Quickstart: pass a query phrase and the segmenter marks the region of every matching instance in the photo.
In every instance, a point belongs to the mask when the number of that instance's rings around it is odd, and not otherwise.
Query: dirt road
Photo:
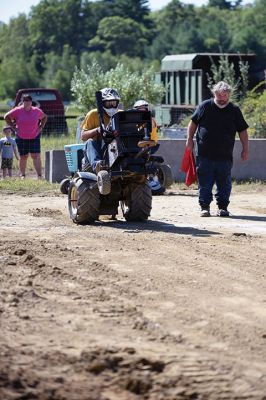
[[[266,289],[265,280],[266,248],[266,189],[263,185],[260,191],[237,191],[232,194],[231,218],[216,218],[214,206],[212,218],[199,218],[196,191],[177,189],[163,196],[154,197],[151,220],[146,223],[127,223],[121,218],[116,221],[102,220],[91,226],[74,225],[68,216],[66,197],[60,194],[48,196],[20,196],[13,194],[1,194],[0,313],[0,400],[121,400],[145,399],[154,400],[204,399],[266,399]]]

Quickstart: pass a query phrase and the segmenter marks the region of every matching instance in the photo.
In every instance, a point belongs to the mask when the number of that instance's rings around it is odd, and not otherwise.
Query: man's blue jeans
[[[231,192],[232,186],[231,174],[232,164],[232,160],[216,160],[216,161],[201,157],[202,156],[196,156],[196,168],[198,180],[199,198],[199,205],[204,208],[208,208],[213,199],[212,189],[215,183],[216,185],[216,191],[215,196],[217,204],[219,209],[227,209]]]
[[[102,140],[98,140],[88,139],[85,145],[85,150],[84,148],[85,156],[85,160],[87,157],[87,160],[91,166],[94,172],[95,172],[95,168],[97,161],[103,160],[101,159],[103,158],[102,151]]]

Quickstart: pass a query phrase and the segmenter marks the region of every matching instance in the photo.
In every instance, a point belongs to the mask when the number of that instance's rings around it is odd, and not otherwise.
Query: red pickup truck
[[[15,101],[15,106],[21,104],[22,95],[27,93],[32,97],[33,101],[33,106],[37,106],[42,109],[48,118],[45,128],[43,130],[43,134],[68,134],[68,129],[65,116],[64,105],[60,94],[58,90],[54,89],[40,88],[25,88],[17,90]]]

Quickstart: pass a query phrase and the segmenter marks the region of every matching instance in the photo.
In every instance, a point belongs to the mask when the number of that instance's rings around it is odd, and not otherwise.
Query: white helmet
[[[120,99],[120,97],[118,93],[115,89],[111,88],[104,88],[100,90],[102,95],[103,107],[106,113],[110,116],[114,115],[117,111]]]
[[[148,111],[149,109],[149,103],[147,101],[143,100],[139,100],[135,102],[133,108],[136,108],[137,109],[141,107],[145,107]]]
[[[118,93],[115,89],[111,88],[104,88],[100,90],[102,94],[102,99],[103,101],[108,100],[116,100],[120,101],[121,98],[120,97]]]

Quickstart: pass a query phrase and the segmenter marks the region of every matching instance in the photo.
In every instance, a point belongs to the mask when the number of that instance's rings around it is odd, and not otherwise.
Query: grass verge
[[[59,190],[59,184],[52,184],[45,180],[29,179],[20,180],[22,179],[11,178],[13,179],[6,179],[0,180],[0,190],[2,193],[15,194],[13,193],[27,195],[38,194],[46,196],[54,196],[59,195],[60,191]]]

